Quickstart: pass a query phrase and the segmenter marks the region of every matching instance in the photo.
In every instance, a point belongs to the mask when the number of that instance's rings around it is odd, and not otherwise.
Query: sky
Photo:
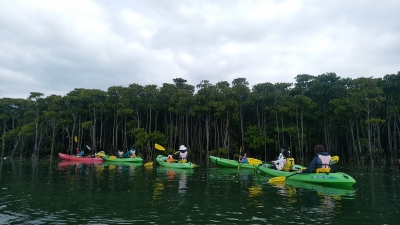
[[[174,78],[183,78],[191,85],[195,86],[206,80],[213,84],[223,81],[230,83],[237,78],[246,78],[251,89],[253,85],[268,82],[275,84],[280,82],[295,83],[295,77],[300,74],[319,75],[334,71],[340,78],[379,77],[400,72],[400,0],[274,0],[249,0],[245,1],[227,0],[177,0],[173,1],[151,0],[7,0],[1,2],[0,13],[0,98],[28,98],[31,92],[39,92],[47,96],[54,94],[64,96],[76,88],[107,90],[111,86],[127,87],[131,84],[162,86],[163,82],[172,84]]]

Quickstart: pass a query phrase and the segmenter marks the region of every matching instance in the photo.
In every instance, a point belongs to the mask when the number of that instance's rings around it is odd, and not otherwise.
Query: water
[[[142,165],[98,164],[82,164],[57,160],[44,160],[37,162],[12,160],[0,161],[0,224],[308,224],[400,224],[400,202],[399,198],[400,178],[398,167],[372,171],[367,168],[360,169],[338,168],[354,177],[357,182],[352,189],[342,189],[325,187],[287,180],[285,183],[275,184],[268,183],[269,177],[263,174],[255,174],[253,170],[219,168],[212,165],[202,165],[192,170],[171,169],[162,167],[146,168]]]

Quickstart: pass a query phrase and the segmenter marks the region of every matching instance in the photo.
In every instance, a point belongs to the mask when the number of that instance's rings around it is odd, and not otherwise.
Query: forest
[[[154,149],[155,142],[166,147],[168,152],[173,152],[181,145],[187,146],[191,158],[201,162],[208,159],[209,154],[229,158],[237,158],[240,153],[245,152],[252,157],[267,161],[275,158],[279,153],[279,146],[288,145],[295,160],[309,160],[314,154],[313,150],[315,145],[322,144],[331,155],[338,155],[343,160],[374,164],[397,163],[400,141],[400,71],[396,74],[387,74],[383,78],[361,77],[356,79],[342,78],[333,73],[325,73],[317,76],[305,74],[297,75],[294,83],[259,83],[250,88],[246,78],[236,78],[231,83],[224,81],[213,84],[205,79],[195,86],[180,78],[173,79],[173,83],[165,83],[160,87],[156,85],[141,85],[133,83],[128,86],[111,86],[107,90],[75,88],[64,96],[54,95],[45,95],[39,92],[31,92],[27,99],[0,98],[1,152],[2,157],[26,158],[57,157],[58,152],[73,154],[76,148],[84,149],[89,155],[104,150],[106,154],[115,155],[118,148],[125,151],[133,146],[144,160],[151,161],[159,154],[165,154]]]

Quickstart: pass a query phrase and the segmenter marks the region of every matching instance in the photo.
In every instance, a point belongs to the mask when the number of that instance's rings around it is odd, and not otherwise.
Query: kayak
[[[194,164],[190,162],[183,163],[177,162],[166,162],[167,157],[162,155],[158,155],[156,159],[157,163],[161,166],[166,167],[173,168],[190,169],[195,167],[195,164]]]
[[[297,174],[296,175],[297,171],[282,171],[270,168],[270,164],[263,164],[255,168],[260,171],[274,177],[286,177],[286,180],[293,180],[312,183],[324,185],[339,186],[349,187],[353,186],[356,182],[351,176],[345,173],[340,172],[324,173],[305,173]]]
[[[210,161],[215,164],[225,167],[240,168],[255,169],[259,164],[253,164],[245,163],[243,164],[236,160],[232,160],[224,158],[222,158],[214,156],[209,156]]]
[[[138,163],[142,163],[143,161],[143,159],[139,157],[127,158],[118,158],[114,156],[110,156],[106,155],[104,156],[103,157],[104,161],[109,162],[125,162]]]
[[[79,157],[71,155],[60,153],[58,153],[59,157],[64,160],[70,161],[74,161],[91,162],[103,162],[103,158],[99,157],[94,157],[96,158],[90,157]]]

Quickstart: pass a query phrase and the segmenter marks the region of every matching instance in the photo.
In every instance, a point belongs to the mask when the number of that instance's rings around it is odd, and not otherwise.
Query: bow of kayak
[[[238,168],[238,167],[241,168],[255,169],[259,164],[240,163],[238,162],[240,161],[223,158],[218,157],[214,156],[209,156],[210,161],[215,164],[218,165],[225,167]]]

